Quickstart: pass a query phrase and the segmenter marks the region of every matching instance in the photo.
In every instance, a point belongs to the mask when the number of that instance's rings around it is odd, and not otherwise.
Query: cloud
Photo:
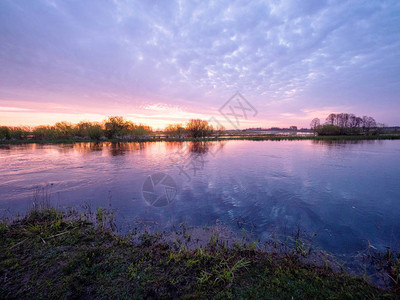
[[[125,105],[134,111],[145,107],[161,110],[171,107],[185,107],[186,111],[208,115],[215,111],[238,90],[260,111],[260,115],[272,113],[276,114],[276,122],[289,122],[297,116],[301,117],[303,109],[314,107],[316,111],[332,106],[348,106],[355,114],[380,111],[381,121],[392,124],[398,121],[400,87],[398,83],[400,74],[400,27],[399,23],[400,5],[399,1],[374,1],[366,2],[344,1],[254,1],[250,2],[214,1],[189,2],[183,1],[144,1],[118,0],[106,2],[100,1],[9,1],[0,2],[0,106],[5,106],[1,99],[10,98],[31,102],[44,103],[50,102],[73,106],[84,104],[86,108],[101,106],[106,111]],[[254,125],[263,125],[264,119],[258,119]]]
[[[4,107],[0,106],[0,112],[16,112],[25,111],[29,111],[29,109],[17,107]]]

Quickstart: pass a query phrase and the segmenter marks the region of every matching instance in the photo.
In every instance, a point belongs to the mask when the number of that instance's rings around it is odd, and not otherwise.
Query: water
[[[334,253],[345,254],[361,252],[369,243],[382,251],[388,245],[394,250],[400,250],[400,141],[382,141],[334,142],[302,141],[234,141],[198,143],[188,142],[155,142],[151,143],[46,145],[28,145],[0,146],[0,212],[3,216],[25,211],[31,204],[38,187],[44,187],[51,196],[51,203],[57,207],[80,206],[85,203],[94,209],[98,206],[111,207],[117,211],[117,220],[122,228],[139,222],[156,222],[159,227],[167,229],[180,223],[196,226],[212,225],[219,222],[238,232],[245,230],[258,239],[265,240],[292,235],[300,228],[305,235],[311,237],[316,246]],[[157,184],[154,196],[145,192],[150,186],[144,184],[149,175],[160,173],[171,176],[166,188]],[[154,199],[162,193],[166,195],[157,208],[144,200]],[[151,180],[158,180],[156,174]]]

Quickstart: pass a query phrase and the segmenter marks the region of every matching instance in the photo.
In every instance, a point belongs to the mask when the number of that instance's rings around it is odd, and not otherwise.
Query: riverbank
[[[106,299],[113,298],[127,299],[132,298],[218,298],[319,299],[339,298],[366,299],[396,299],[395,290],[389,291],[381,290],[360,278],[353,277],[343,272],[333,272],[327,265],[319,266],[303,263],[295,253],[280,255],[258,250],[252,245],[237,245],[233,247],[226,247],[214,238],[203,248],[188,249],[177,245],[173,246],[163,241],[162,234],[148,234],[121,236],[117,235],[107,228],[103,210],[98,210],[93,222],[83,215],[71,219],[64,214],[53,209],[33,210],[24,217],[7,224],[3,222],[0,227],[0,276],[2,283],[0,287],[0,298],[16,299],[35,298],[55,299],[66,298]]]
[[[47,140],[1,140],[0,145],[30,144],[34,143],[39,144],[60,144],[83,143],[93,143],[110,142],[114,143],[129,142],[157,142],[161,141],[172,142],[199,141],[219,141],[240,140],[263,141],[306,140],[325,141],[351,141],[374,140],[395,140],[400,139],[400,134],[386,134],[384,135],[377,135],[373,136],[363,135],[318,136],[314,136],[310,135],[306,136],[286,135],[246,135],[224,136],[200,138],[150,138],[120,139],[94,140],[90,139],[69,139]]]

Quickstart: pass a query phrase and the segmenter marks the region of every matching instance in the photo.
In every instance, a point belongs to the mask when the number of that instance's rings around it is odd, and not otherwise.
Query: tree
[[[313,130],[320,135],[348,135],[361,134],[363,130],[365,132],[369,132],[371,128],[376,128],[377,124],[373,117],[365,116],[361,118],[351,113],[340,113],[336,114],[332,113],[327,116],[326,120],[325,125],[322,126],[317,123],[317,118],[313,119],[310,125]],[[380,130],[376,129],[373,133],[378,134]]]
[[[346,127],[344,126],[345,124],[345,114],[343,113],[339,113],[341,114],[337,114],[336,125],[340,127]]]
[[[107,138],[126,137],[140,136],[148,134],[152,132],[151,127],[140,124],[138,126],[131,121],[126,121],[123,117],[117,116],[109,117],[104,123],[105,130],[105,134]]]
[[[327,124],[334,125],[338,123],[336,123],[337,119],[337,115],[333,113],[331,113],[326,119]]]
[[[121,116],[111,116],[106,120],[104,124],[105,128],[105,135],[109,138],[114,138],[121,135],[123,132],[124,128],[126,128],[125,119]]]
[[[73,136],[72,124],[64,121],[60,122],[58,122],[54,125],[55,135],[56,138],[72,138]]]
[[[186,126],[186,129],[189,135],[194,138],[205,137],[211,135],[213,132],[213,127],[206,121],[198,119],[191,119]]]
[[[33,131],[33,135],[35,139],[51,139],[56,138],[55,131],[54,127],[48,126],[36,126]]]
[[[77,136],[81,137],[85,137],[89,136],[89,132],[88,134],[89,128],[93,125],[91,124],[93,123],[89,122],[82,121],[75,125],[74,130],[74,135]]]
[[[310,124],[310,128],[315,131],[318,126],[320,126],[320,120],[319,118],[314,118],[311,122]]]
[[[95,140],[99,140],[103,135],[103,129],[101,125],[97,123],[91,123],[90,126],[88,126],[86,130],[87,134],[88,137],[89,135],[89,138]]]
[[[368,130],[373,127],[376,127],[376,122],[374,118],[369,116],[363,116],[362,119],[363,128]]]
[[[10,129],[9,128],[5,126],[1,126],[0,129],[0,139],[10,139],[11,137]]]
[[[164,130],[168,135],[180,138],[184,136],[186,131],[182,124],[169,124]]]
[[[152,132],[152,128],[150,126],[146,126],[141,124],[137,125],[134,124],[133,129],[132,127],[131,133],[135,136],[141,136],[150,134]]]
[[[10,129],[9,127],[11,139],[21,140],[26,139],[30,132],[30,128],[26,127],[11,127]]]

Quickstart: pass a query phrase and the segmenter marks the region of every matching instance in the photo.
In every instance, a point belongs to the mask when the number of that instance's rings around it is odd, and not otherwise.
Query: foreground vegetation
[[[395,288],[391,291],[380,290],[361,279],[349,276],[344,273],[335,273],[327,266],[319,267],[302,263],[296,254],[281,255],[268,253],[255,249],[254,245],[247,246],[236,244],[233,248],[228,248],[218,242],[218,238],[212,238],[206,247],[191,250],[164,242],[161,235],[144,233],[138,236],[134,233],[126,237],[119,236],[107,229],[103,210],[98,210],[95,223],[90,223],[85,215],[72,219],[52,209],[32,211],[25,217],[10,224],[2,223],[0,230],[0,277],[2,282],[0,286],[0,298],[16,299],[39,298],[49,299],[72,298],[102,299],[155,298],[223,298],[308,299],[396,299]]]

